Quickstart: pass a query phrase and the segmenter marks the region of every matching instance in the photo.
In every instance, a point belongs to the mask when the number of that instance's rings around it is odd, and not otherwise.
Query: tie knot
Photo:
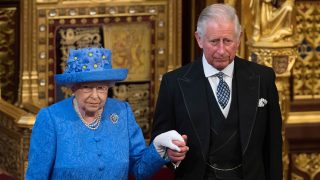
[[[220,80],[224,79],[223,78],[224,73],[222,72],[217,73],[216,75],[219,79]]]

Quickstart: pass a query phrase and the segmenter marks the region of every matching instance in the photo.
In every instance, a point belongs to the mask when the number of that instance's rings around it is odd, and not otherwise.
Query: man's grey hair
[[[206,23],[210,21],[218,23],[230,22],[234,22],[235,26],[235,31],[238,39],[240,37],[241,31],[241,25],[240,25],[238,17],[234,8],[228,5],[224,4],[213,4],[203,9],[199,16],[197,24],[197,31],[202,38],[205,32]]]

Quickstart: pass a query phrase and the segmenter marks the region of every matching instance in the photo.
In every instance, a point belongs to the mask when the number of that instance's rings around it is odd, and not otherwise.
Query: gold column
[[[38,104],[39,100],[38,95],[38,77],[36,57],[35,52],[34,54],[36,48],[37,42],[34,41],[35,32],[37,29],[34,22],[35,14],[35,0],[26,0],[21,2],[21,22],[20,27],[24,30],[20,32],[21,42],[20,52],[21,72],[21,79],[19,95],[19,104],[22,106],[27,103],[30,104]]]

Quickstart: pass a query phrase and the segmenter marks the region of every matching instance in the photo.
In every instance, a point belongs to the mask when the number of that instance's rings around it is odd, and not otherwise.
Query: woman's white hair
[[[197,24],[197,31],[202,38],[205,32],[206,22],[210,21],[218,23],[230,22],[234,22],[235,26],[235,31],[238,38],[240,37],[241,31],[241,25],[240,25],[238,17],[234,8],[228,5],[224,4],[213,4],[203,9],[199,16]]]

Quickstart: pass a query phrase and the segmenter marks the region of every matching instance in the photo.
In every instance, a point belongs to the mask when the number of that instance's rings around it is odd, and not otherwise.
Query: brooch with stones
[[[115,124],[116,123],[118,122],[119,117],[116,113],[112,113],[110,116],[110,118],[111,122]]]

